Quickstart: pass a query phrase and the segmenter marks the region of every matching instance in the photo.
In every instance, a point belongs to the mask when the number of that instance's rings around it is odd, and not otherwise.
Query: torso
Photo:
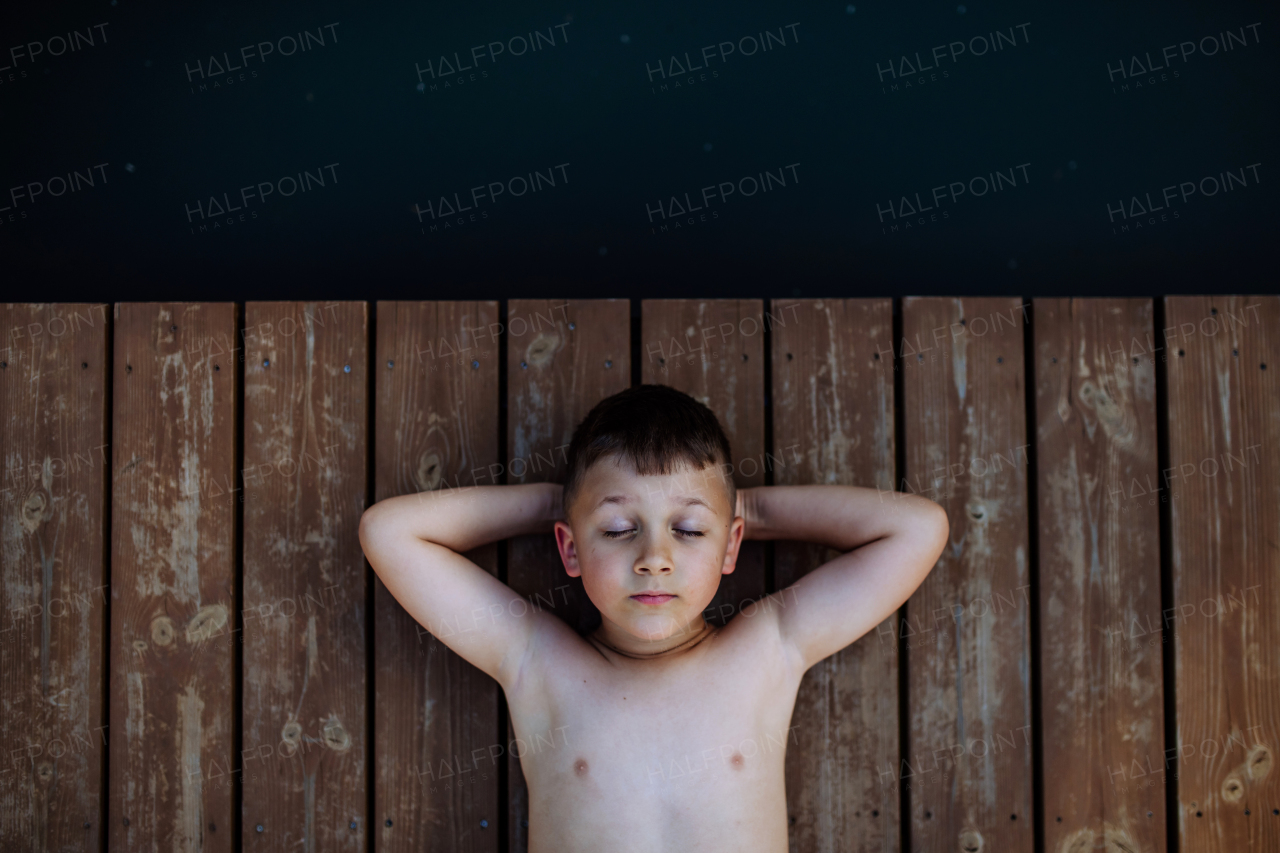
[[[629,660],[582,638],[557,619],[539,629],[527,666],[507,697],[529,794],[529,853],[592,851],[655,853],[672,850],[735,850],[783,853],[788,849],[784,772],[785,750],[797,737],[789,727],[801,673],[792,673],[784,659],[772,616],[741,614],[679,657],[651,660]]]

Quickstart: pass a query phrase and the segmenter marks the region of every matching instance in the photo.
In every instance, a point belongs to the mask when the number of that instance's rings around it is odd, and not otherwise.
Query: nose
[[[634,564],[634,570],[637,574],[666,575],[673,573],[671,550],[664,541],[660,531],[651,531],[645,535],[643,549],[640,556]]]

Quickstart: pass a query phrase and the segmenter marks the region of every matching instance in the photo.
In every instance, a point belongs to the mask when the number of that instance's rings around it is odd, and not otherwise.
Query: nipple
[[[574,770],[577,776],[584,776],[588,771],[588,765],[584,758],[578,758],[574,764]]]

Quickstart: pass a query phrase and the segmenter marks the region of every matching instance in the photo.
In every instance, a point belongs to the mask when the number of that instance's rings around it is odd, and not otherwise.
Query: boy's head
[[[568,471],[563,493],[565,521],[555,523],[557,543],[568,574],[582,577],[585,590],[605,620],[642,640],[660,640],[696,623],[718,588],[720,575],[733,572],[743,523],[735,520],[736,492],[731,476],[732,458],[729,443],[712,410],[688,395],[664,385],[640,385],[600,401],[576,428],[567,453]],[[675,596],[662,604],[643,603],[635,594],[656,589]]]

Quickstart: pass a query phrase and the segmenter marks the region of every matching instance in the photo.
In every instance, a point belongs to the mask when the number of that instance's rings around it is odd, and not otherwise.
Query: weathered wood
[[[765,322],[762,299],[743,300],[643,300],[642,305],[641,340],[642,383],[667,385],[686,393],[708,406],[716,415],[731,445],[734,483],[739,489],[764,485],[766,466],[770,464],[764,453],[764,343]],[[734,573],[721,577],[719,590],[702,615],[711,624],[723,624],[765,593],[764,542],[746,542],[741,546]]]
[[[114,448],[112,455],[109,818],[108,847],[112,850],[231,850],[234,844],[231,777],[232,727],[235,716],[233,681],[237,502],[235,462],[236,418],[240,398],[232,349],[236,336],[236,306],[231,303],[118,303],[115,308],[112,414]]]
[[[1154,335],[1150,299],[1036,299],[1034,305],[1035,396],[1042,719],[1046,851],[1086,849],[1158,851],[1166,850],[1159,520],[1155,361],[1150,350]]]
[[[378,853],[446,851],[496,851],[499,847],[499,763],[502,753],[489,747],[499,741],[499,684],[454,653],[404,611],[379,580],[375,579],[375,724],[376,778],[374,828]],[[495,302],[378,302],[375,371],[375,501],[405,494],[494,484],[498,461],[499,305]],[[497,577],[497,543],[468,552],[467,557]]]
[[[368,747],[366,676],[366,592],[369,579],[357,533],[366,498],[369,305],[363,302],[249,302],[246,307],[245,347],[243,613],[242,836],[245,850],[364,850],[368,847],[367,806]]]
[[[923,851],[1030,851],[1033,846],[1027,483],[1022,310],[1018,300],[1005,298],[908,298],[903,303],[903,338],[898,343],[898,369],[904,371],[906,468],[902,491],[921,493],[941,504],[949,512],[951,541],[934,569],[908,602],[907,621],[910,719],[908,749],[901,772],[909,786],[913,847]]]
[[[629,301],[625,300],[521,300],[510,300],[506,319],[508,395],[508,460],[505,473],[507,483],[563,482],[572,430],[598,401],[631,386]],[[508,585],[539,607],[563,619],[581,633],[599,624],[599,614],[585,593],[581,579],[567,576],[551,536],[517,537],[507,542]],[[510,773],[508,778],[509,850],[516,853],[527,851],[528,790],[517,758],[508,751]],[[507,719],[508,743],[516,736]]]
[[[771,304],[774,480],[777,485],[844,484],[878,488],[891,506],[895,469],[894,377],[888,355],[892,349],[893,321],[890,300],[805,299],[776,301]],[[792,719],[796,742],[786,753],[788,813],[793,818],[790,833],[792,851],[898,851],[900,847],[898,684],[898,645],[893,616],[857,642],[814,665],[803,677]],[[782,590],[837,554],[806,543],[778,542],[775,546],[775,583]]]
[[[1169,496],[1173,601],[1166,615],[1175,650],[1177,743],[1168,748],[1177,751],[1180,850],[1201,853],[1280,849],[1280,777],[1275,770],[1280,724],[1280,684],[1275,660],[1280,643],[1280,556],[1275,542],[1280,523],[1280,400],[1280,297],[1167,297],[1164,327],[1157,339],[1167,363],[1169,455],[1160,483]]]
[[[0,444],[3,468],[0,495],[0,673],[4,673],[0,706],[0,743],[5,744],[0,774],[0,849],[98,851],[104,842],[102,784],[105,737],[103,644],[106,626],[106,577],[104,540],[107,448],[107,306],[103,304],[0,304]]]

